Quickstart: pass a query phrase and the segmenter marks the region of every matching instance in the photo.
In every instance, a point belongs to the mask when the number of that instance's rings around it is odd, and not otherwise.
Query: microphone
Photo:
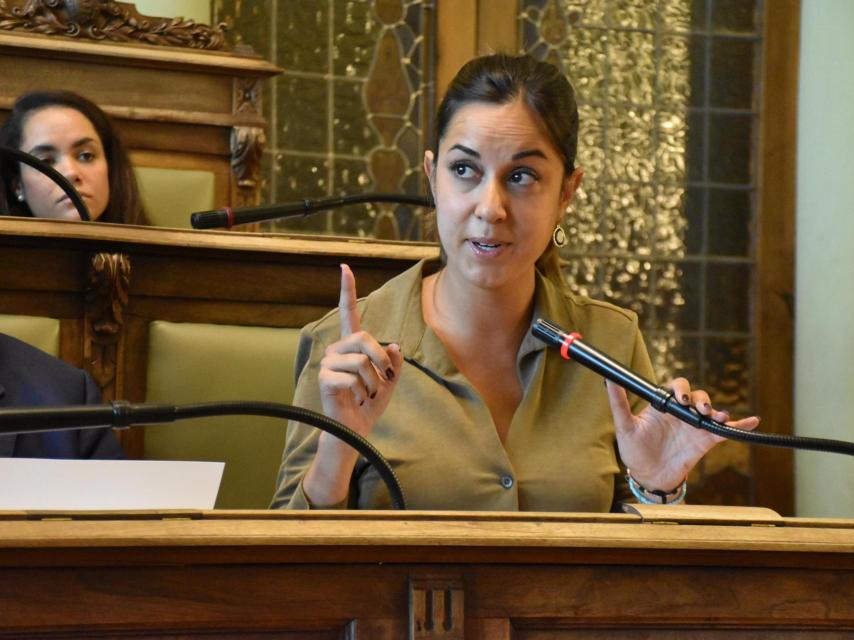
[[[583,342],[580,334],[567,332],[556,324],[543,319],[537,319],[532,326],[533,335],[550,346],[558,349],[564,359],[573,360],[647,401],[655,410],[673,415],[691,426],[705,430],[722,437],[754,444],[854,455],[854,443],[829,439],[788,436],[736,429],[702,414],[693,407],[679,404],[672,391],[656,385],[630,370],[595,348]]]
[[[227,228],[242,224],[295,217],[304,217],[316,212],[338,208],[353,204],[359,204],[383,202],[413,205],[430,208],[434,206],[430,198],[422,196],[412,196],[401,194],[366,193],[355,195],[313,200],[306,199],[300,202],[275,204],[253,207],[246,207],[234,209],[227,207],[209,211],[192,213],[190,219],[192,227],[196,229]]]
[[[54,181],[63,191],[69,198],[74,205],[82,221],[90,221],[91,219],[88,209],[72,184],[60,173],[46,163],[32,155],[14,148],[4,146],[0,146],[0,155],[5,155],[34,168]]]
[[[252,415],[288,419],[305,423],[330,433],[352,447],[376,469],[389,491],[392,507],[399,510],[406,510],[405,498],[398,479],[389,463],[370,442],[344,425],[322,414],[296,406],[265,402],[219,402],[178,406],[172,405],[134,404],[123,401],[114,401],[107,405],[88,405],[57,407],[0,409],[0,434],[14,434],[104,427],[125,428],[135,425],[166,423],[184,419],[228,415]]]

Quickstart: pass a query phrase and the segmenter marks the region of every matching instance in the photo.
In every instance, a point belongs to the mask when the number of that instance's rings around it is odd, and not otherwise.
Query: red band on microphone
[[[234,215],[233,210],[229,207],[225,207],[224,210],[227,215],[227,223],[226,228],[231,229],[234,223]]]
[[[569,353],[569,348],[574,340],[583,338],[580,333],[574,332],[567,335],[560,347],[560,353],[563,358],[567,360],[571,360]]]

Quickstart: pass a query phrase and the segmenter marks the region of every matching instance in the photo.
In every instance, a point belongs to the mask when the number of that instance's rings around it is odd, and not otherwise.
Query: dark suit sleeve
[[[78,437],[78,453],[80,458],[91,459],[122,459],[126,457],[117,437],[111,428],[101,428],[99,429],[88,429],[80,430]],[[84,386],[82,402],[86,404],[101,404],[101,397],[99,389],[88,373],[81,372]]]

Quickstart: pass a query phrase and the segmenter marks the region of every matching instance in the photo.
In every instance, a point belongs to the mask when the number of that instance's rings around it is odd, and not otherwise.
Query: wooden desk
[[[783,519],[773,515],[739,520],[725,515],[691,519],[691,513],[674,508],[663,521],[653,511],[643,515],[325,512],[200,512],[120,515],[0,514],[0,637],[127,637],[308,638],[549,640],[584,638],[850,638],[854,632],[854,522]]]

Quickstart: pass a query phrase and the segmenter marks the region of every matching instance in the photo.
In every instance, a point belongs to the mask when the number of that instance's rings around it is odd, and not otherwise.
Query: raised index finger
[[[339,304],[339,309],[341,324],[341,336],[344,337],[361,330],[360,320],[356,303],[357,299],[356,292],[355,277],[347,264],[341,264],[341,282]]]

